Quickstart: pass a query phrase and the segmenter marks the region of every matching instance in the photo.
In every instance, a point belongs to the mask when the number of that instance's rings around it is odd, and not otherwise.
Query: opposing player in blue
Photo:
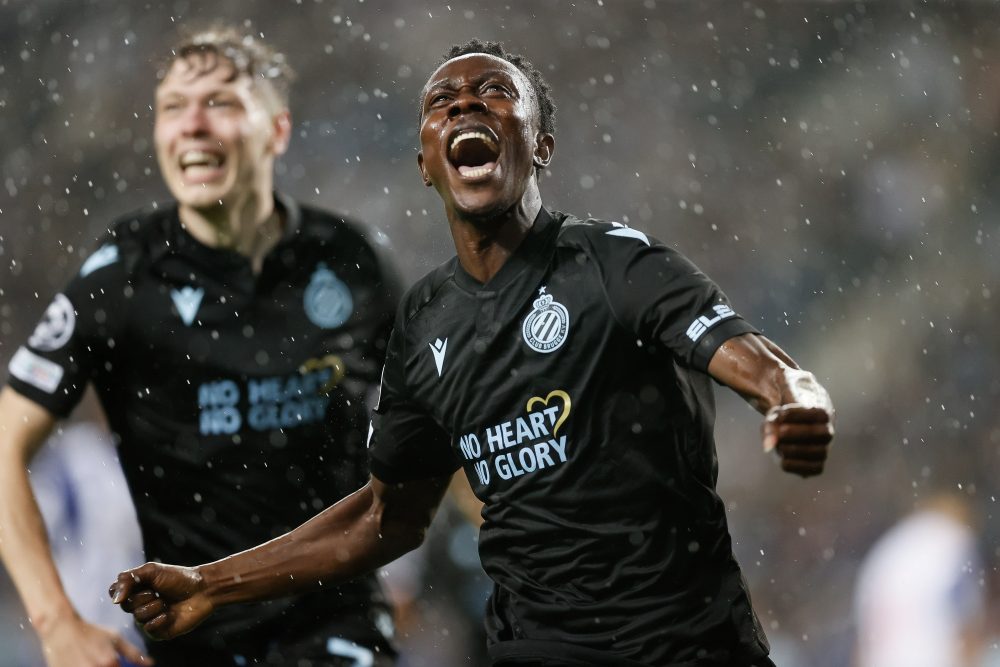
[[[275,160],[286,150],[292,130],[287,98],[291,73],[282,56],[251,34],[221,28],[192,34],[171,51],[156,90],[154,140],[161,173],[176,201],[126,215],[116,221],[67,287],[55,297],[35,331],[11,358],[9,384],[0,394],[0,554],[19,591],[51,667],[116,666],[118,656],[149,662],[124,639],[81,618],[68,600],[56,572],[26,470],[31,456],[57,421],[71,412],[88,384],[93,384],[118,442],[118,453],[137,512],[147,559],[194,564],[219,558],[282,534],[353,491],[369,477],[364,436],[369,421],[366,399],[375,392],[399,291],[393,272],[381,257],[379,233],[339,216],[303,205],[273,190]],[[152,644],[148,651],[160,666],[283,664],[334,667],[393,663],[391,615],[373,575],[253,607],[231,609],[177,642]]]
[[[422,90],[419,166],[421,176],[442,198],[458,256],[423,278],[407,293],[397,313],[369,438],[372,478],[362,489],[289,533],[254,549],[194,569],[151,563],[121,574],[110,593],[154,637],[170,638],[188,632],[220,608],[342,582],[369,571],[419,545],[453,473],[460,465],[484,506],[480,550],[484,568],[495,583],[486,618],[490,654],[496,665],[769,666],[768,648],[732,551],[723,504],[716,493],[717,462],[713,434],[712,379],[736,390],[764,414],[763,447],[779,454],[783,470],[805,476],[821,473],[833,433],[831,400],[816,379],[740,317],[718,288],[679,253],[634,229],[543,208],[537,178],[554,156],[553,105],[541,75],[530,63],[493,43],[471,42],[450,52]]]

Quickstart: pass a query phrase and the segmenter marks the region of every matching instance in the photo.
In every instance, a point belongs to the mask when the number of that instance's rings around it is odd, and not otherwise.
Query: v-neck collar
[[[537,259],[547,248],[551,230],[559,229],[552,216],[544,207],[540,207],[535,219],[527,234],[520,244],[492,278],[485,284],[479,282],[468,273],[456,258],[455,281],[462,289],[484,296],[489,296],[495,294],[511,283],[527,268],[535,264]]]
[[[181,253],[198,260],[209,267],[233,270],[250,266],[250,258],[233,249],[209,246],[194,237],[180,221],[178,207],[175,205],[170,217],[173,238]],[[274,192],[275,207],[283,214],[283,225],[281,236],[264,258],[265,264],[268,257],[282,246],[296,237],[301,228],[302,213],[298,203],[282,193]]]

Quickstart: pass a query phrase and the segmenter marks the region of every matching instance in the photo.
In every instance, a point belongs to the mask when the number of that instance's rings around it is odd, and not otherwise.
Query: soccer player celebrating
[[[10,383],[0,394],[0,553],[17,586],[51,667],[117,665],[117,655],[148,662],[133,645],[79,617],[68,601],[53,565],[37,506],[29,488],[26,464],[57,420],[71,411],[89,381],[94,385],[120,445],[119,452],[150,559],[192,564],[218,559],[284,533],[368,480],[364,435],[368,422],[366,395],[374,396],[399,291],[394,274],[380,259],[371,232],[348,220],[304,206],[273,192],[273,164],[288,144],[291,128],[287,97],[291,73],[282,56],[253,36],[221,28],[192,35],[173,50],[156,91],[154,137],[159,166],[176,203],[131,214],[119,220],[62,293],[56,295],[34,333],[10,360]],[[149,651],[160,666],[279,664],[330,667],[392,663],[390,612],[372,575],[251,608],[232,608],[178,642],[153,644]]]
[[[154,637],[168,638],[188,632],[220,607],[346,581],[419,545],[453,471],[460,467],[484,504],[480,549],[484,568],[495,583],[486,620],[491,655],[496,665],[770,665],[767,644],[731,550],[723,504],[715,491],[717,465],[713,434],[712,378],[732,388],[765,414],[764,447],[779,454],[783,470],[806,476],[821,473],[832,434],[830,399],[815,379],[737,315],[716,286],[680,254],[634,229],[544,209],[536,173],[549,165],[553,152],[553,104],[540,74],[530,63],[493,43],[472,42],[452,50],[422,91],[419,166],[424,181],[441,195],[458,256],[417,283],[398,310],[369,439],[373,478],[362,489],[288,534],[235,556],[194,568],[149,564],[121,574],[109,592]]]

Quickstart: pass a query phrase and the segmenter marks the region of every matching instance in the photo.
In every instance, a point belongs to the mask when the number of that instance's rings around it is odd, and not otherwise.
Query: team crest
[[[350,317],[353,312],[353,297],[347,285],[342,281],[323,263],[319,263],[310,280],[304,294],[304,308],[307,316],[312,323],[321,328],[335,328],[344,324]]]
[[[540,353],[551,353],[560,347],[564,342],[568,334],[569,320],[569,315],[567,310],[561,303],[555,302],[552,296],[545,293],[547,287],[543,286],[539,289],[539,298],[533,302],[533,310],[526,317],[523,323],[522,330],[523,339],[528,346]]]

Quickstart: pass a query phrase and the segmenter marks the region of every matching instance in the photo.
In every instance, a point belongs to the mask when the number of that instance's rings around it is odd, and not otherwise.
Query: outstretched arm
[[[766,417],[763,428],[763,443],[766,451],[776,451],[781,458],[783,470],[807,477],[822,472],[834,432],[833,425],[834,410],[829,395],[810,372],[803,370],[779,347],[762,335],[745,334],[730,339],[721,345],[712,358],[707,371],[716,379],[736,391]]]
[[[113,601],[132,614],[147,634],[156,639],[167,639],[190,631],[208,617],[217,606],[265,600],[327,585],[335,585],[378,568],[419,546],[449,483],[449,476],[388,486],[374,477],[364,487],[288,533],[259,546],[212,563],[191,568],[152,563],[121,573],[109,591]]]

